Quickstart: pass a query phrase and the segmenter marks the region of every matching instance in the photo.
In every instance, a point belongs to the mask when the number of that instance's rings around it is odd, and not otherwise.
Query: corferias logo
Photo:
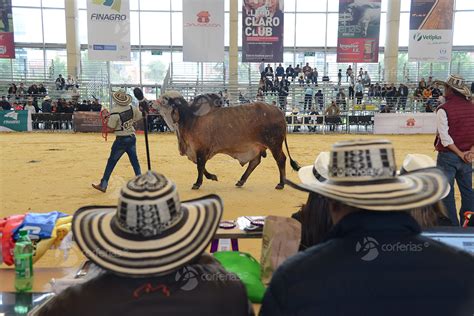
[[[407,118],[406,125],[408,127],[414,127],[416,123],[416,120],[413,118],[409,118],[408,120]]]
[[[200,11],[197,15],[197,22],[200,23],[209,23],[210,21],[210,13],[207,11]]]
[[[364,237],[362,241],[363,242],[357,242],[356,247],[356,252],[361,253],[362,255],[361,259],[365,261],[371,261],[377,258],[379,254],[379,250],[378,249],[379,243],[374,238],[370,237]]]
[[[178,284],[182,290],[186,291],[190,291],[194,289],[198,286],[198,280],[199,276],[197,271],[193,268],[189,266],[186,266],[176,272],[175,279]]]

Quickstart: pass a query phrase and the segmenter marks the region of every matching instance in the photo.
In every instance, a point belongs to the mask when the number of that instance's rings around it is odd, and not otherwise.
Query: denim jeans
[[[136,150],[136,138],[133,134],[133,136],[127,136],[117,137],[112,146],[110,155],[100,184],[103,189],[107,188],[108,182],[111,175],[117,163],[125,152],[127,154],[132,165],[136,176],[141,174],[140,164],[137,157]]]
[[[464,211],[474,211],[473,203],[474,203],[472,183],[472,165],[467,163],[466,163],[453,152],[449,151],[450,152],[439,152],[437,158],[437,167],[443,170],[448,179],[451,189],[447,197],[442,200],[448,211],[448,215],[453,224],[459,225],[459,222],[457,218],[457,211],[455,203],[454,190],[454,180],[456,180],[461,196],[461,207],[459,213],[461,222],[461,226],[464,221]]]

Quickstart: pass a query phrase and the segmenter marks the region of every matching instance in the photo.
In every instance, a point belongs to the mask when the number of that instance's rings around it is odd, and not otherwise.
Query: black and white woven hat
[[[464,95],[468,100],[471,96],[471,92],[469,88],[465,83],[465,79],[458,75],[450,74],[446,81],[437,80],[433,81],[433,84],[441,84],[446,86],[450,86],[453,89]]]
[[[328,169],[330,156],[329,152],[325,151],[320,153],[316,158],[313,165],[305,166],[301,168],[298,172],[299,177],[301,182],[306,184],[323,181],[327,180],[328,176]]]
[[[95,206],[83,207],[74,214],[72,227],[75,239],[79,247],[89,259],[101,267],[116,274],[134,277],[144,277],[169,273],[188,263],[200,255],[208,245],[216,232],[223,212],[223,205],[221,199],[215,194],[192,200],[180,202],[176,185],[164,176],[153,171],[149,171],[128,182],[121,191],[118,207],[113,206],[107,207]]]
[[[119,106],[129,106],[132,100],[131,96],[125,93],[124,91],[118,90],[119,91],[115,91],[112,95],[113,102]]]
[[[327,197],[358,208],[376,211],[393,211],[406,210],[432,204],[440,200],[446,192],[448,184],[442,171],[435,168],[427,168],[397,176],[393,145],[387,140],[355,140],[335,143],[330,153],[327,180],[321,182],[313,173],[316,168],[312,166],[304,169],[305,175],[300,175],[301,185],[285,180],[289,185],[297,189],[309,192],[314,192]]]

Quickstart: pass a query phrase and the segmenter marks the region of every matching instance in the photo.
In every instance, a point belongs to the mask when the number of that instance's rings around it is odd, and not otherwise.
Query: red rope
[[[107,142],[108,128],[108,123],[109,113],[107,109],[103,109],[100,113],[100,116],[102,124],[102,136]]]

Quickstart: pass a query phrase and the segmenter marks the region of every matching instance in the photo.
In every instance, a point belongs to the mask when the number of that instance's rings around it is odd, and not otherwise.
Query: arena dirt
[[[79,208],[86,205],[116,205],[120,187],[134,174],[126,154],[119,162],[112,175],[107,193],[102,193],[93,189],[91,183],[100,181],[114,138],[111,134],[107,142],[98,134],[48,133],[1,133],[0,138],[0,216],[29,212],[45,212],[57,210],[72,214]],[[213,193],[220,195],[224,201],[224,219],[232,219],[244,215],[272,215],[290,216],[306,198],[306,194],[287,187],[281,191],[273,189],[279,180],[277,166],[270,153],[255,170],[243,188],[233,186],[245,170],[237,161],[225,155],[218,155],[208,162],[207,169],[218,176],[219,182],[205,180],[200,190],[194,191],[190,189],[196,178],[196,166],[185,157],[179,156],[176,136],[172,134],[152,134],[150,138],[152,168],[173,180],[178,186],[180,198],[184,200],[198,197]],[[287,139],[292,156],[302,165],[312,164],[317,154],[321,151],[329,150],[332,143],[337,141],[358,138],[373,138],[381,136],[367,135],[304,135],[290,134]],[[394,142],[398,167],[407,153],[422,153],[435,158],[436,154],[433,149],[433,135],[415,135],[411,136],[382,136]],[[249,252],[259,258],[260,240],[248,240],[240,242],[241,250]],[[147,169],[144,139],[144,135],[138,135],[137,148],[142,170]],[[297,173],[292,171],[287,162],[287,176],[297,182]],[[459,193],[455,195],[459,204]]]

